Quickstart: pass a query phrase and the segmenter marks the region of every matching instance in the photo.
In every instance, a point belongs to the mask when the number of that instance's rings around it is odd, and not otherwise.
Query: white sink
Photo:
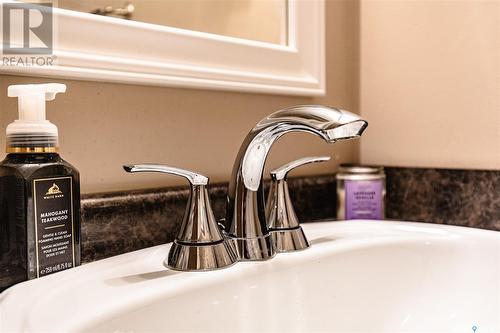
[[[269,331],[390,332],[500,332],[500,232],[429,224],[401,222],[351,221],[306,224],[302,225],[313,247],[301,252],[281,254],[266,262],[242,262],[224,270],[209,272],[173,272],[161,266],[171,244],[149,248],[107,259],[17,285],[0,294],[0,332],[92,332]]]

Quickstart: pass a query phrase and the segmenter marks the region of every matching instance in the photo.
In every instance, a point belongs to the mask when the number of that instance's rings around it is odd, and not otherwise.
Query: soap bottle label
[[[383,180],[345,180],[345,219],[384,219],[383,202]]]
[[[37,277],[41,277],[53,273],[75,266],[74,232],[73,217],[73,198],[72,177],[54,177],[56,178],[38,179],[34,180],[33,189],[35,225],[36,257],[36,269]]]

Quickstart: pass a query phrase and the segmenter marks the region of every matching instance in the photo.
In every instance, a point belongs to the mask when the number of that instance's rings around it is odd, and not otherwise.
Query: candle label
[[[383,180],[345,180],[345,219],[384,219],[383,189]]]

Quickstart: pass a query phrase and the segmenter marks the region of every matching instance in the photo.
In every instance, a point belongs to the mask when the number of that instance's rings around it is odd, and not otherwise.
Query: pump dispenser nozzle
[[[8,125],[6,131],[7,146],[6,149],[7,153],[25,153],[48,152],[56,152],[58,148],[58,131],[55,125],[46,120],[45,101],[54,100],[57,93],[66,92],[66,85],[54,83],[44,84],[12,85],[8,87],[8,97],[18,97],[19,119]]]

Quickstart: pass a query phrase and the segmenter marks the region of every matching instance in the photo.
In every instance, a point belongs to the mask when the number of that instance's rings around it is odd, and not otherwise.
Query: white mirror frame
[[[144,23],[54,8],[57,39],[53,53],[57,58],[57,66],[17,67],[0,64],[0,72],[10,74],[149,85],[239,91],[292,95],[313,96],[325,94],[325,33],[324,0],[288,0],[288,45],[280,45]]]

